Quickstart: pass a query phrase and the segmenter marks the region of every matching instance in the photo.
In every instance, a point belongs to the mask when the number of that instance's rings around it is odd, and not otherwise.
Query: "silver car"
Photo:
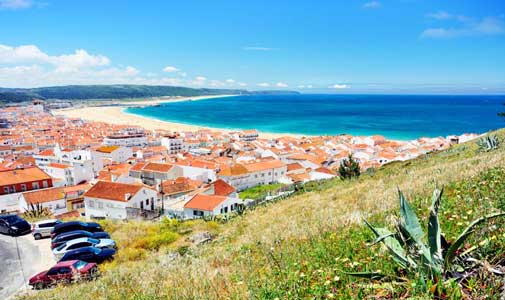
[[[58,260],[61,259],[66,252],[84,247],[94,247],[103,249],[107,248],[111,249],[115,249],[116,247],[114,240],[110,239],[99,239],[89,238],[83,237],[85,238],[79,238],[72,240],[68,241],[65,243],[52,250],[54,255]]]
[[[32,223],[32,233],[33,237],[37,240],[46,237],[50,237],[53,229],[55,225],[56,225],[62,222],[56,219],[50,219],[52,220],[37,221],[39,222]]]

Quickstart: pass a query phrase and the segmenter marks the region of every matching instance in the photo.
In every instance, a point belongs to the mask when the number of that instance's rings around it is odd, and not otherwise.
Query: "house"
[[[53,179],[46,173],[37,167],[28,167],[24,168],[8,169],[0,171],[0,213],[13,212],[19,211],[19,203],[18,199],[19,193],[44,188],[48,188],[53,186]]]
[[[269,160],[256,162],[245,164],[235,164],[231,166],[226,166],[222,168],[218,174],[218,178],[222,179],[239,191],[259,185],[275,183],[280,181],[282,177],[286,176],[287,166],[279,160]]]
[[[44,189],[20,193],[19,197],[19,208],[23,211],[29,211],[36,208],[38,206],[49,209],[53,215],[58,215],[67,212],[66,196],[63,188],[57,187],[52,188]]]
[[[117,163],[121,163],[126,161],[134,155],[132,149],[124,146],[112,145],[114,146],[100,146],[94,151],[94,155],[98,157],[102,160],[107,160],[112,163],[116,162]]]
[[[184,215],[186,219],[191,219],[217,215],[232,212],[237,210],[242,203],[242,200],[238,198],[223,196],[216,195],[196,194],[184,205]]]
[[[149,211],[153,212],[159,208],[159,199],[157,191],[144,185],[132,184],[128,184],[113,182],[99,181],[84,194],[85,214],[87,219],[95,218],[119,219],[123,220],[127,219],[129,215],[129,211],[135,210],[140,211]]]
[[[135,178],[141,179],[143,183],[147,184],[152,186],[157,185],[162,181],[167,180],[172,180],[182,176],[183,174],[182,169],[172,164],[164,163],[143,162],[139,162],[133,166],[129,169],[129,176]]]
[[[258,137],[259,136],[257,130],[253,130],[255,129],[251,130],[245,130],[239,133],[239,138],[241,141],[250,142],[255,141]]]
[[[142,146],[146,146],[148,143],[147,137],[143,130],[135,128],[125,128],[105,137],[103,143],[103,144],[107,146],[120,146],[127,147]]]
[[[168,150],[170,154],[175,154],[181,152],[183,148],[183,138],[180,137],[175,135],[170,135],[163,137],[161,140],[161,145],[166,147]]]

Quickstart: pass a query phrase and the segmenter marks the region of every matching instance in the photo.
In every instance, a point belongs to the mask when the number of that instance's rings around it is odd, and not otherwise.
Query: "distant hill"
[[[142,98],[147,97],[178,96],[199,96],[229,94],[275,94],[298,93],[293,91],[251,91],[236,89],[223,89],[193,88],[173,86],[126,85],[71,85],[69,86],[62,86],[46,87],[26,89],[16,89],[0,88],[0,101],[5,103],[29,101],[33,99],[43,99],[47,100],[51,99],[72,100],[107,99]]]

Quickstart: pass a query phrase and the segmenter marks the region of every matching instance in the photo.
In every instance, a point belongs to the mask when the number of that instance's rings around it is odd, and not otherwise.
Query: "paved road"
[[[48,269],[54,264],[54,259],[50,250],[50,240],[46,239],[35,241],[30,234],[16,238],[0,234],[0,258],[1,264],[0,271],[0,299],[7,299],[15,293],[21,290],[29,290],[27,283],[30,277],[41,271]],[[16,246],[16,239],[19,250],[19,255]]]

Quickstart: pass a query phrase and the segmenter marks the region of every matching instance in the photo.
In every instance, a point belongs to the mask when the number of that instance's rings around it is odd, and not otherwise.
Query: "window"
[[[15,186],[12,186],[11,189],[11,193],[15,193],[16,191],[16,190]]]
[[[89,203],[89,207],[94,208],[94,204],[95,204],[93,200],[90,200]]]
[[[146,205],[149,205],[149,199],[146,199]]]
[[[46,182],[45,179],[42,183],[44,188],[47,188],[48,186],[47,180]]]
[[[9,192],[9,188],[8,187],[4,187],[4,193],[8,194]]]
[[[37,182],[33,182],[32,184],[32,188],[35,189],[39,189],[39,183]]]
[[[96,202],[98,203],[98,207],[99,209],[103,209],[103,202]]]
[[[27,189],[26,184],[21,184],[21,189],[22,191],[26,191]]]

